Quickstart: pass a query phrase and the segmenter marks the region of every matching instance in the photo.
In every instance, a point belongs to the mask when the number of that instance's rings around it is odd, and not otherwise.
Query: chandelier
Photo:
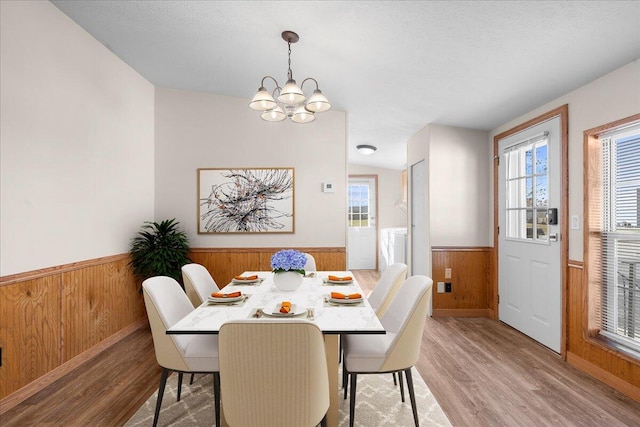
[[[315,113],[320,113],[329,110],[331,106],[327,99],[321,92],[315,79],[310,77],[303,80],[299,87],[292,76],[291,63],[291,45],[299,40],[299,35],[292,31],[283,31],[282,38],[288,43],[288,79],[283,89],[271,75],[263,77],[260,88],[248,106],[255,110],[262,111],[261,118],[269,122],[279,122],[288,118],[297,123],[308,123],[315,120]],[[313,81],[316,87],[311,96],[307,99],[302,90],[306,81]],[[269,78],[275,83],[275,88],[271,94],[265,89],[265,82]]]

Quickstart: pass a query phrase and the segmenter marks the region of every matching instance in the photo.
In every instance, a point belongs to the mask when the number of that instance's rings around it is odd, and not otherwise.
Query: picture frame
[[[198,234],[234,233],[239,234],[264,233],[294,233],[294,167],[273,167],[271,168],[201,168],[197,169],[198,179]]]

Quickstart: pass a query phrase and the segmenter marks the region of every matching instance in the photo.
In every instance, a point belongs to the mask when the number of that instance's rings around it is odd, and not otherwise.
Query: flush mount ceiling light
[[[372,145],[357,145],[357,150],[361,153],[367,155],[373,154],[377,149],[378,148]]]
[[[261,118],[266,121],[273,122],[278,122],[286,119],[287,117],[296,123],[308,123],[315,120],[315,113],[320,113],[329,110],[331,106],[327,99],[319,89],[317,81],[313,78],[305,78],[299,87],[292,76],[291,63],[291,44],[298,41],[299,37],[294,31],[283,31],[282,38],[288,43],[288,80],[282,89],[274,77],[268,76],[263,77],[260,88],[248,106],[255,110],[262,111]],[[302,90],[305,83],[310,80],[317,86],[311,96],[307,99]],[[271,94],[265,89],[265,82],[268,78],[274,81],[276,87]]]

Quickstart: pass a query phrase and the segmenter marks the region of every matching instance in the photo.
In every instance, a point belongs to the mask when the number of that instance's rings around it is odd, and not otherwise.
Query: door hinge
[[[499,236],[500,232],[500,228],[498,225],[497,229],[497,233]]]
[[[498,293],[497,299],[497,303],[500,304],[500,296]]]
[[[498,167],[500,163],[500,156],[494,156],[494,160],[497,160]]]

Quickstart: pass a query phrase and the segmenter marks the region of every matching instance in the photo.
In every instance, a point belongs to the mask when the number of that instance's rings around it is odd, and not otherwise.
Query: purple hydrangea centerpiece
[[[303,275],[305,274],[304,267],[307,261],[305,254],[301,252],[291,249],[277,251],[271,258],[271,266],[274,273],[289,271],[293,271],[298,272]]]

